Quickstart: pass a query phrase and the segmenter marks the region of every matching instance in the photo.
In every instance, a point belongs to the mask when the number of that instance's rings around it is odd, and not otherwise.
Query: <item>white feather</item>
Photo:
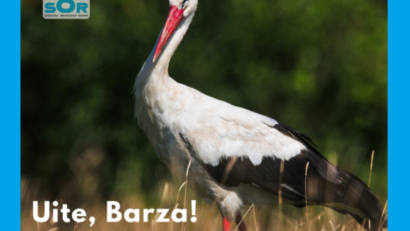
[[[138,75],[134,85],[135,100],[135,115],[140,126],[159,156],[180,179],[185,180],[187,164],[192,162],[190,173],[190,178],[188,182],[196,192],[205,197],[217,201],[222,212],[232,219],[234,215],[242,205],[244,201],[251,202],[263,197],[255,197],[253,191],[257,188],[248,189],[242,185],[234,189],[223,188],[208,176],[203,168],[203,164],[218,165],[222,158],[231,157],[248,157],[254,165],[259,165],[264,157],[269,157],[287,160],[297,155],[306,148],[303,144],[283,134],[274,128],[278,121],[270,118],[207,96],[194,89],[178,83],[168,76],[168,68],[170,60],[192,21],[197,5],[197,0],[186,1],[184,6],[182,0],[170,0],[170,4],[185,8],[184,18],[169,40],[162,53],[154,63],[152,63],[155,47]],[[194,154],[197,158],[192,158]]]
[[[203,94],[198,91],[176,82],[169,77],[154,86],[156,87],[160,84],[167,89],[155,91],[158,95],[147,97],[152,99],[144,101],[148,110],[150,104],[156,105],[152,110],[152,114],[154,121],[158,121],[158,127],[167,131],[173,134],[173,139],[177,140],[181,133],[189,142],[192,146],[194,150],[205,163],[215,166],[219,163],[220,159],[226,157],[248,157],[254,165],[260,164],[264,156],[287,160],[297,155],[306,147],[301,143],[283,134],[271,126],[278,124],[275,120],[210,97]],[[137,120],[143,120],[144,110],[136,110]],[[140,124],[144,130],[155,130],[155,127]],[[161,140],[154,140],[155,144],[164,143],[164,145],[169,142]],[[153,137],[148,136],[148,138],[153,139]]]

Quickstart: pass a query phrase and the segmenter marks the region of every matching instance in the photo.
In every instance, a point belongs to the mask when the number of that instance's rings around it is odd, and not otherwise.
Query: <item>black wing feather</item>
[[[204,165],[209,175],[222,185],[233,187],[243,184],[249,184],[276,195],[281,191],[282,197],[297,207],[301,207],[306,206],[306,197],[309,204],[323,205],[331,208],[343,214],[347,213],[353,216],[359,223],[363,223],[364,219],[370,219],[372,222],[371,230],[378,230],[381,219],[385,220],[382,208],[378,200],[365,183],[353,175],[334,166],[323,156],[317,150],[311,139],[305,135],[286,125],[279,123],[271,128],[276,129],[286,135],[304,144],[308,149],[302,150],[300,154],[290,159],[285,161],[272,157],[264,157],[259,165],[255,166],[248,157],[238,157],[222,158],[217,166]],[[183,139],[191,149],[192,153],[192,147],[186,139]],[[282,161],[284,165],[282,173],[280,168]],[[309,162],[309,166],[306,176],[306,167]],[[382,227],[386,227],[388,223],[384,223]],[[305,183],[307,190],[305,192]]]
[[[313,143],[311,139],[304,134],[282,123],[279,123],[272,127],[272,128],[276,129],[286,135],[302,143],[306,146],[308,150],[304,152],[310,164],[317,170],[320,175],[333,183],[337,184],[341,183],[341,179],[340,172],[337,167],[333,165],[316,149],[316,145]]]

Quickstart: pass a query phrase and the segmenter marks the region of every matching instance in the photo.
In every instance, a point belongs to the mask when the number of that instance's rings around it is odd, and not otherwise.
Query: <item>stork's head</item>
[[[169,39],[183,19],[188,17],[194,15],[198,4],[198,0],[169,0],[170,4],[170,10],[164,27],[157,45],[154,56],[153,63],[157,59],[161,52],[163,48]]]

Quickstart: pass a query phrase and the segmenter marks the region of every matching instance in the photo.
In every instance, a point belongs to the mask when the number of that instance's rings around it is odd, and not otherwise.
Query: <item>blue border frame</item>
[[[408,141],[407,132],[410,128],[410,109],[408,101],[410,92],[410,82],[408,68],[410,64],[410,18],[409,14],[410,2],[406,0],[396,1],[389,0],[388,5],[388,84],[388,122],[389,128],[388,133],[389,141],[388,154],[389,209],[389,230],[400,230],[407,220],[408,209],[406,205],[408,193],[410,187],[408,183],[409,173],[410,154],[407,148]],[[16,0],[3,2],[3,12],[0,17],[0,26],[2,30],[1,45],[2,56],[0,62],[1,71],[0,102],[2,110],[0,116],[0,124],[1,128],[0,139],[2,155],[0,171],[2,187],[0,193],[2,200],[2,209],[0,213],[0,218],[4,221],[2,227],[12,226],[13,230],[20,229],[20,1]]]
[[[1,69],[0,82],[0,103],[1,107],[0,120],[0,128],[1,165],[0,170],[1,184],[0,197],[2,201],[2,208],[0,211],[0,220],[4,221],[2,224],[4,230],[20,230],[20,129],[20,0],[12,0],[2,2],[2,12],[0,15],[0,27],[2,31],[0,38],[1,53],[0,64]]]
[[[407,146],[409,142],[408,132],[410,129],[410,103],[408,102],[410,91],[410,76],[408,71],[410,63],[410,15],[410,1],[406,0],[396,1],[389,0],[388,5],[388,190],[389,215],[388,222],[389,230],[402,230],[408,220],[408,207],[409,203],[407,198],[410,187],[409,182],[410,156],[410,152]]]

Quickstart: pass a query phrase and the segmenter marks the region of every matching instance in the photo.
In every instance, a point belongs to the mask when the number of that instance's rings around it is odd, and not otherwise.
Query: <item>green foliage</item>
[[[299,0],[228,0],[224,1],[200,0],[197,13],[189,31],[170,64],[170,75],[179,82],[195,88],[209,95],[274,118],[303,132],[313,139],[322,153],[342,168],[352,172],[367,182],[371,151],[376,150],[372,187],[383,202],[387,195],[387,13],[384,1],[324,0],[303,1]],[[159,181],[170,177],[167,169],[159,160],[134,119],[132,89],[135,77],[154,46],[167,14],[168,4],[167,0],[103,0],[91,2],[91,17],[87,20],[43,20],[41,1],[22,0],[22,175],[41,186],[44,197],[57,197],[68,182],[78,182],[72,160],[77,158],[89,166],[86,151],[97,150],[101,161],[86,171],[98,180],[98,190],[103,197],[140,193],[148,197]]]

